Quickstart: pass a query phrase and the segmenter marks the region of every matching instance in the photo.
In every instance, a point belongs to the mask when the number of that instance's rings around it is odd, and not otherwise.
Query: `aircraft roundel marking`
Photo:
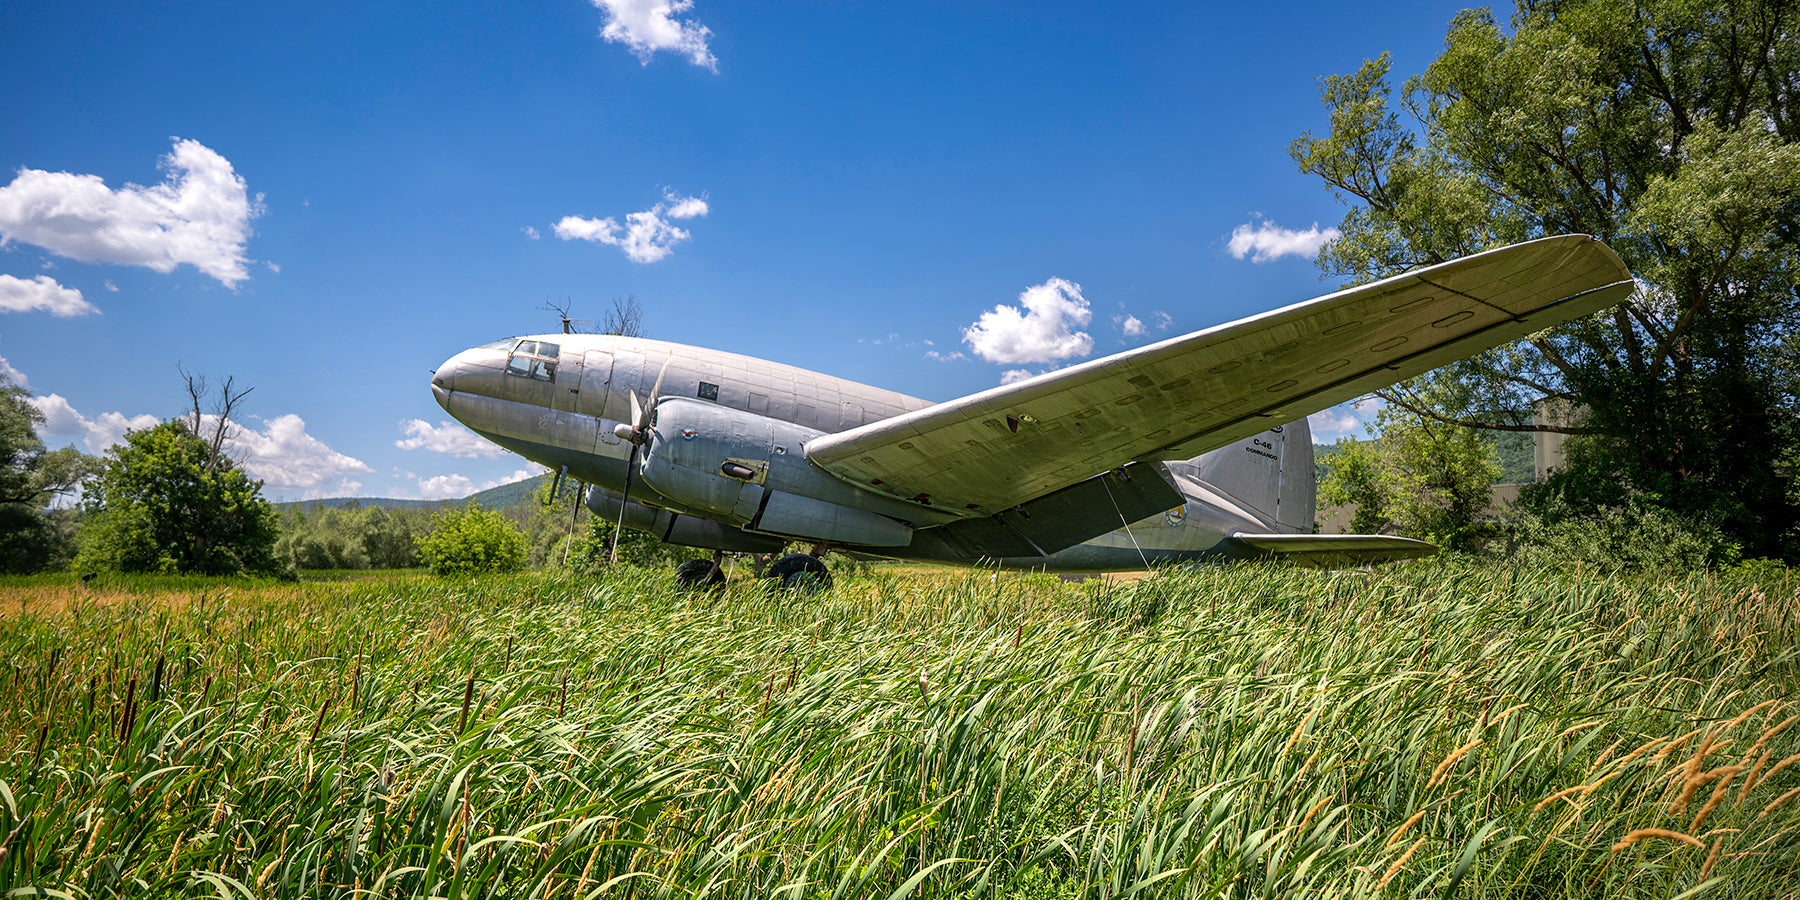
[[[1184,506],[1170,508],[1165,514],[1165,520],[1169,526],[1179,526],[1184,522],[1187,514]]]

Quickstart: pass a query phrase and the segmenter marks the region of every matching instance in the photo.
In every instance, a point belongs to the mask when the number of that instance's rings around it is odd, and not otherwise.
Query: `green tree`
[[[405,569],[420,566],[417,538],[428,531],[431,523],[430,514],[422,510],[392,510],[376,505],[362,507],[353,502],[343,507],[302,504],[291,506],[283,513],[282,534],[275,548],[276,557],[297,569]]]
[[[364,557],[369,567],[380,569],[398,569],[413,568],[422,564],[417,540],[430,527],[430,516],[425,511],[411,510],[392,510],[377,506],[367,506],[357,511],[353,517],[352,528],[360,541]]]
[[[554,478],[547,478],[538,485],[531,500],[516,504],[504,511],[526,532],[529,545],[528,565],[533,568],[563,566],[575,545],[581,543],[582,526],[593,517],[580,502],[578,492],[584,489],[573,479],[565,479],[560,493],[553,497]]]
[[[1356,508],[1350,528],[1355,533],[1382,533],[1390,530],[1431,541],[1449,550],[1471,550],[1493,529],[1488,517],[1493,481],[1501,472],[1492,444],[1475,431],[1388,408],[1379,412],[1369,431],[1380,436],[1364,441],[1340,439],[1329,471],[1319,484],[1319,496],[1325,503]]]
[[[1389,62],[1385,54],[1350,75],[1326,78],[1321,92],[1332,122],[1328,136],[1303,135],[1291,149],[1301,170],[1318,176],[1351,208],[1318,262],[1326,274],[1364,281],[1529,238],[1562,233],[1593,233],[1617,250],[1642,284],[1639,293],[1615,309],[1459,363],[1382,393],[1390,403],[1428,418],[1495,430],[1562,430],[1587,447],[1569,465],[1587,467],[1562,495],[1572,511],[1595,516],[1618,499],[1578,494],[1577,485],[1621,484],[1636,501],[1715,523],[1752,555],[1800,557],[1795,467],[1780,458],[1800,434],[1795,362],[1800,311],[1800,5],[1780,0],[1720,4],[1682,0],[1526,0],[1505,30],[1487,10],[1464,11],[1450,25],[1444,53],[1402,87],[1401,115],[1390,105]],[[1543,395],[1571,400],[1587,411],[1580,423],[1544,429],[1529,422],[1529,403]]]
[[[98,470],[98,460],[71,448],[48,450],[36,431],[43,421],[41,413],[26,400],[31,394],[0,373],[0,573],[25,573],[60,567],[66,563],[72,548],[64,515],[46,514],[45,507],[58,495],[71,492]]]
[[[85,502],[88,514],[74,566],[78,570],[181,573],[220,575],[240,573],[278,575],[285,571],[272,553],[278,537],[278,514],[260,495],[261,486],[221,453],[222,444],[196,434],[187,421],[174,420],[125,434],[125,442],[107,450],[107,460]]]
[[[519,571],[526,565],[528,548],[526,536],[515,523],[500,512],[484,509],[476,503],[438,515],[433,530],[419,542],[420,555],[433,572],[440,575],[465,575]]]

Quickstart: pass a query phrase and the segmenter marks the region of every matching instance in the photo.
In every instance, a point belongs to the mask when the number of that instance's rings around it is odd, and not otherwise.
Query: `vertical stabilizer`
[[[1272,533],[1311,533],[1314,519],[1314,466],[1310,429],[1306,420],[1302,418],[1192,459],[1200,480],[1254,514],[1265,531]]]

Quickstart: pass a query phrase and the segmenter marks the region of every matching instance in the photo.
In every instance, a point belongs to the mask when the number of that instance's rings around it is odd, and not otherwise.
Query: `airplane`
[[[1620,257],[1591,235],[1560,235],[1479,253],[940,403],[744,355],[637,337],[564,333],[512,337],[459,352],[433,371],[432,395],[448,413],[487,440],[592,487],[585,504],[602,520],[648,532],[665,543],[714,552],[677,569],[681,584],[717,585],[723,553],[778,554],[796,542],[811,549],[782,556],[765,573],[786,587],[824,586],[831,577],[819,557],[828,548],[874,557],[1069,573],[1124,571],[1186,561],[1279,557],[1310,565],[1352,565],[1431,555],[1433,544],[1397,536],[1314,534],[1314,459],[1306,415],[1624,301],[1636,287]]]

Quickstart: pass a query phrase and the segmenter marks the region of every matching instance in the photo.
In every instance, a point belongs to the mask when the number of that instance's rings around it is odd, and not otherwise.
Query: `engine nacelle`
[[[803,444],[823,432],[764,416],[686,398],[667,398],[658,403],[654,426],[639,472],[645,484],[662,496],[702,516],[755,532],[868,546],[901,546],[911,543],[912,526],[864,507],[887,505],[889,501],[858,490],[820,470],[803,458]]]
[[[650,533],[664,543],[707,549],[755,553],[771,553],[780,551],[784,542],[779,538],[747,533],[735,527],[699,517],[672,512],[642,504],[634,500],[624,502],[622,509],[620,495],[597,487],[589,488],[586,506],[602,521],[609,524],[622,522],[627,527]]]

